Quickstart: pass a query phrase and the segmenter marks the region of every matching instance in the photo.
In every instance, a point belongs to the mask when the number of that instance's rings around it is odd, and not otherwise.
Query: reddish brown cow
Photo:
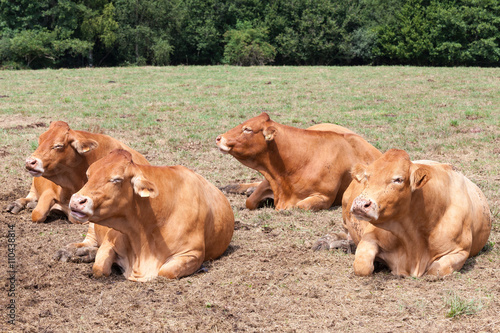
[[[429,161],[419,161],[411,162],[407,153],[401,150],[390,150],[381,157],[368,166],[359,164],[353,167],[352,173],[354,180],[343,196],[343,211],[344,225],[357,245],[354,264],[354,272],[358,275],[369,275],[373,273],[375,259],[380,260],[388,265],[393,274],[407,276],[421,276],[425,274],[443,276],[460,269],[468,258],[477,254],[487,242],[491,228],[491,218],[487,201],[480,189],[462,174],[454,170],[450,165]]]
[[[35,177],[43,176],[45,178],[36,178],[34,184],[42,183],[47,186],[36,192],[40,199],[36,208],[41,216],[47,216],[49,209],[56,207],[69,215],[69,201],[72,194],[77,192],[87,181],[86,172],[89,166],[97,160],[107,155],[111,150],[119,148],[129,151],[140,164],[148,164],[147,160],[139,153],[117,140],[106,135],[72,130],[67,123],[61,121],[51,122],[50,128],[39,137],[39,145],[35,152],[26,161],[26,169]],[[55,258],[65,261],[69,259],[76,260],[92,261],[95,255],[94,271],[102,271],[104,275],[109,275],[111,271],[111,265],[116,254],[116,247],[128,245],[128,241],[120,232],[90,223],[86,237],[83,242],[69,244],[66,248],[59,251]],[[50,185],[49,180],[57,184],[56,191],[51,190],[55,187]],[[41,182],[37,179],[47,179]],[[28,197],[33,196],[31,191]],[[43,203],[40,208],[38,206]]]
[[[251,210],[261,207],[266,205],[267,200],[274,200],[273,192],[269,182],[264,180],[260,182],[227,185],[220,189],[228,193],[246,194],[250,196],[246,199],[246,207]],[[335,124],[323,123],[308,127],[307,130],[325,131],[334,132],[341,134],[357,134],[352,131],[344,127]]]
[[[252,209],[258,207],[255,203],[264,197],[263,193],[268,185],[272,190],[275,208],[279,210],[295,207],[314,210],[326,209],[335,204],[340,204],[342,195],[351,181],[350,170],[355,163],[369,163],[379,157],[381,153],[362,138],[346,129],[342,133],[338,131],[341,127],[335,125],[337,132],[326,130],[305,130],[287,126],[272,121],[266,113],[262,113],[225,133],[217,137],[216,144],[221,152],[230,154],[243,164],[262,173],[269,185],[262,183],[247,206]],[[330,124],[321,124],[320,126],[333,126]]]
[[[135,281],[147,281],[157,276],[177,278],[191,274],[198,270],[204,260],[216,259],[225,251],[229,244],[234,230],[234,216],[227,198],[214,186],[199,175],[182,166],[160,167],[136,164],[129,152],[122,150],[114,150],[106,157],[92,164],[88,170],[89,179],[85,186],[73,195],[70,203],[71,215],[80,222],[91,220],[95,223],[118,230],[127,236],[131,245],[120,249],[114,262],[122,268],[126,278]],[[97,277],[102,273],[94,271]]]

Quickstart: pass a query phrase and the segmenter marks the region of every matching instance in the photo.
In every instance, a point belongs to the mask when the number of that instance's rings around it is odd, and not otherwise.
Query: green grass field
[[[155,67],[29,71],[0,71],[0,111],[2,116],[25,117],[38,120],[65,120],[78,129],[102,128],[105,132],[126,131],[135,134],[130,139],[134,146],[142,151],[167,150],[174,152],[188,144],[200,145],[205,150],[212,149],[215,136],[243,121],[264,111],[269,113],[273,120],[293,126],[305,128],[315,123],[330,122],[347,127],[362,135],[380,150],[399,148],[408,151],[413,159],[433,159],[454,164],[471,177],[491,196],[498,200],[500,162],[500,69],[492,68],[337,67],[240,67],[218,66],[214,67]],[[194,162],[198,152],[184,151],[178,161],[158,161],[167,163]],[[13,138],[4,129],[0,136],[0,146],[6,146],[24,138]],[[36,138],[31,136],[29,144],[30,149],[36,148]]]
[[[178,66],[25,71],[0,71],[0,176],[2,203],[28,193],[31,178],[24,170],[24,160],[36,148],[38,136],[46,130],[50,121],[65,120],[73,129],[100,131],[120,139],[143,154],[155,165],[182,164],[194,170],[218,186],[260,178],[258,173],[241,165],[233,157],[217,152],[215,136],[264,111],[276,122],[302,128],[323,122],[336,123],[357,132],[382,151],[392,148],[405,149],[414,160],[427,159],[453,164],[481,188],[488,200],[494,218],[488,252],[468,260],[465,269],[445,279],[400,279],[385,271],[368,278],[356,278],[352,271],[353,256],[336,251],[331,253],[311,252],[310,247],[318,237],[332,230],[341,231],[340,208],[314,213],[295,210],[279,213],[269,208],[253,211],[244,208],[244,196],[229,196],[239,226],[234,235],[231,253],[209,264],[209,272],[178,280],[135,284],[124,280],[118,275],[99,281],[91,277],[91,264],[51,264],[50,257],[60,246],[79,239],[87,228],[58,222],[32,226],[27,211],[18,217],[20,254],[26,260],[19,272],[19,330],[82,332],[92,329],[125,330],[136,327],[137,331],[338,331],[360,332],[389,331],[425,331],[429,332],[474,331],[494,332],[500,325],[499,252],[500,230],[500,68],[340,67],[188,67]],[[4,212],[1,218],[9,224],[12,216]],[[132,323],[122,318],[124,313],[133,318]]]

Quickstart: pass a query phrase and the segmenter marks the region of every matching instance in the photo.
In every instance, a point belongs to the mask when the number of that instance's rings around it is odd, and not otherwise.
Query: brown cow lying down
[[[26,161],[26,169],[34,178],[28,195],[13,202],[7,207],[7,211],[16,214],[26,207],[33,209],[32,216],[32,221],[36,223],[44,222],[51,211],[59,211],[68,216],[69,210],[68,205],[71,195],[84,185],[86,179],[85,172],[88,164],[108,154],[112,149],[119,148],[133,150],[122,143],[108,136],[81,131],[72,131],[67,123],[61,121],[51,122],[49,129],[40,136],[38,140],[39,147]],[[49,179],[53,179],[57,177],[55,181],[59,186]],[[140,155],[147,164],[147,162],[138,152],[133,153]],[[72,169],[76,163],[78,167]],[[93,154],[88,154],[91,150]],[[81,148],[77,147],[80,143]]]
[[[274,196],[270,184],[267,180],[259,182],[228,185],[220,189],[228,193],[245,194],[249,196],[246,201],[246,207],[251,210],[265,206],[268,200],[274,200]],[[335,132],[341,134],[349,133],[356,134],[352,131],[344,127],[335,124],[323,123],[308,127],[307,130],[326,131]]]
[[[381,155],[379,151],[362,138],[346,129],[343,133],[338,130],[343,128],[335,125],[337,132],[322,129],[306,130],[287,126],[272,121],[265,112],[216,137],[216,144],[221,152],[230,154],[243,164],[258,171],[265,176],[266,182],[262,182],[257,189],[247,201],[247,208],[256,209],[259,201],[270,196],[269,186],[272,191],[275,207],[278,211],[294,207],[313,210],[327,209],[334,204],[340,205],[342,196],[351,181],[350,170],[355,163],[370,163]],[[321,124],[320,126],[327,126],[332,124]]]
[[[357,245],[354,264],[354,274],[363,276],[373,274],[375,259],[386,263],[394,275],[413,276],[418,277],[426,274],[444,276],[461,269],[467,258],[476,255],[486,245],[491,229],[491,218],[487,201],[480,189],[462,174],[454,170],[452,166],[430,161],[419,161],[411,162],[407,153],[401,150],[389,150],[380,158],[368,166],[359,164],[353,167],[352,173],[354,180],[344,195],[342,208],[345,227]]]
[[[71,214],[73,218],[81,222],[91,220],[95,223],[118,230],[129,237],[130,245],[120,250],[112,260],[122,268],[127,279],[135,281],[147,281],[156,277],[179,278],[193,273],[200,268],[203,261],[217,258],[225,251],[229,244],[234,230],[234,216],[228,200],[216,187],[194,172],[182,166],[160,167],[135,164],[130,153],[123,150],[114,150],[106,157],[92,164],[88,170],[88,181],[82,189],[72,196],[70,203]],[[93,272],[98,278],[101,272]]]
[[[44,220],[51,209],[57,208],[69,215],[69,202],[71,195],[77,192],[87,181],[86,172],[89,165],[108,154],[112,150],[118,148],[125,149],[131,152],[136,160],[143,164],[148,164],[147,160],[139,153],[117,140],[106,135],[72,130],[67,123],[61,121],[51,122],[49,129],[39,137],[39,146],[31,156],[26,161],[26,168],[34,177],[32,188],[36,188],[36,192],[30,191],[29,197],[39,200],[33,213],[43,217],[34,221],[39,222]],[[73,243],[58,252],[55,259],[92,262],[95,256],[94,270],[100,270],[109,275],[111,271],[111,263],[105,260],[114,250],[116,244],[125,244],[129,241],[120,233],[112,229],[90,223],[85,240],[80,243]]]

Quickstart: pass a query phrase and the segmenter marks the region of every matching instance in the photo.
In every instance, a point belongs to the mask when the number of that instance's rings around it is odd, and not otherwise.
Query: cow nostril
[[[371,206],[372,202],[371,201],[367,201],[363,206],[365,208],[369,208]]]
[[[216,137],[216,141],[217,143],[221,141],[221,136],[220,135]]]
[[[33,159],[33,160],[28,161],[29,164],[33,166],[37,164],[37,160]]]
[[[77,202],[82,205],[86,203],[87,201],[87,199],[86,198],[82,198]]]

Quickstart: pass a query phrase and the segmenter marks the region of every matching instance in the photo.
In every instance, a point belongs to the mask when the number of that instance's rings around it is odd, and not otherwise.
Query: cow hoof
[[[247,189],[244,193],[247,197],[248,197],[254,193],[257,188],[258,187],[251,187]]]
[[[234,184],[232,185],[228,185],[223,187],[219,187],[220,190],[226,193],[237,194],[242,194],[239,190],[238,192],[239,186]]]
[[[27,209],[32,210],[36,208],[38,202],[36,201],[33,201],[29,202],[26,206]]]
[[[56,253],[53,257],[54,260],[63,262],[84,263],[89,263],[94,261],[98,248],[99,247],[83,247],[77,248],[70,244],[59,250]]]
[[[236,184],[231,184],[223,187],[219,187],[220,190],[226,193],[231,194],[242,194],[247,196],[248,198],[257,188],[256,186],[252,186],[242,190],[240,185]]]
[[[74,256],[72,256],[70,260],[73,262],[80,262],[89,263],[94,261],[97,253],[98,247],[83,247],[77,249]]]
[[[63,249],[59,249],[53,257],[52,259],[56,261],[67,262],[69,257],[69,254],[67,249],[65,248],[61,248]]]
[[[206,273],[208,272],[208,268],[207,268],[202,265],[195,273],[195,274]]]
[[[355,253],[356,246],[352,240],[342,239],[343,237],[336,234],[332,235],[328,234],[316,240],[316,243],[312,247],[313,251],[326,250],[336,249],[340,249],[346,253]]]
[[[9,212],[13,214],[18,214],[24,207],[16,201],[11,203],[6,207],[7,212]]]
[[[94,266],[93,269],[93,277],[97,279],[99,279],[106,276],[103,272],[102,269],[96,269]]]

